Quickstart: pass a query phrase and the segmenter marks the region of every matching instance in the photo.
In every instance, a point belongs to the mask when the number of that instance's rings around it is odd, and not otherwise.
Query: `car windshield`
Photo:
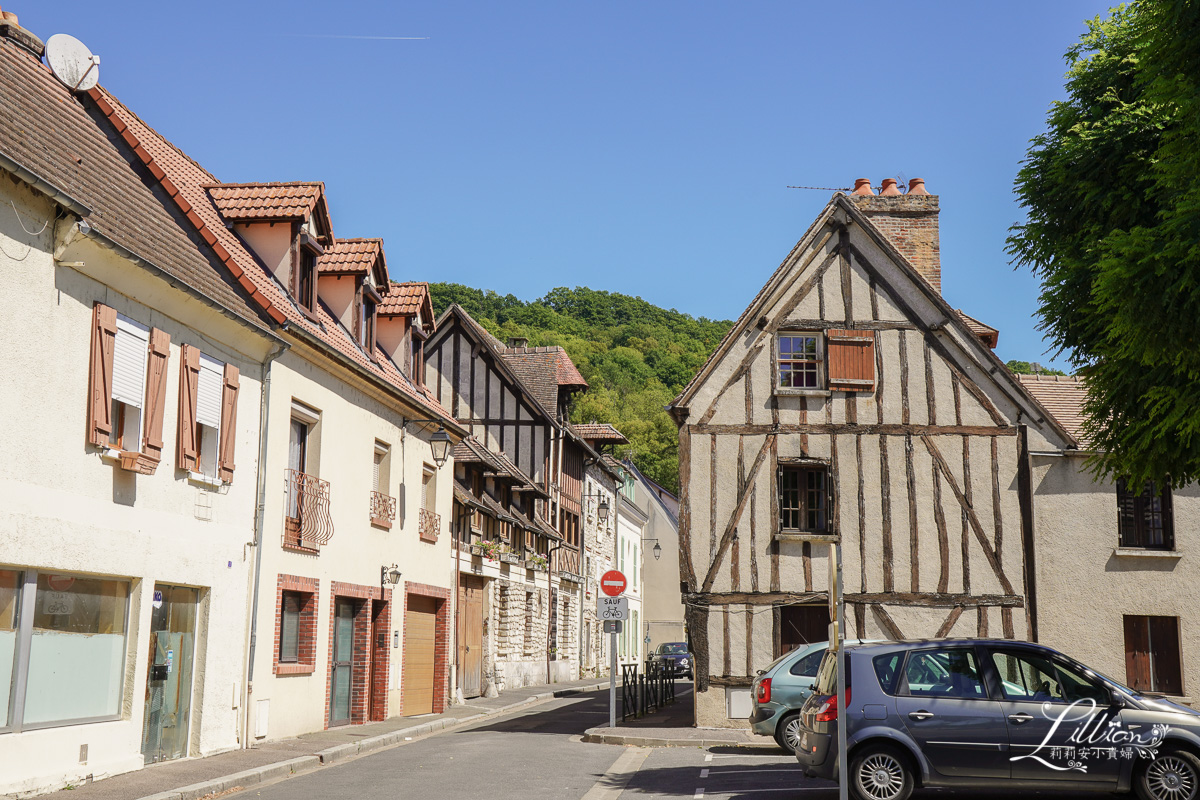
[[[684,655],[688,653],[688,649],[686,643],[664,643],[659,645],[658,654],[679,655]]]

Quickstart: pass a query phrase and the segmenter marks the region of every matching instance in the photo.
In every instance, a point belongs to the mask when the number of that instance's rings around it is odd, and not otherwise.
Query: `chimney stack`
[[[938,196],[930,194],[925,188],[923,179],[915,178],[910,180],[907,194],[901,193],[894,178],[882,180],[880,195],[871,195],[869,181],[860,178],[850,199],[891,243],[917,270],[926,281],[940,294],[940,241],[938,219],[939,209]],[[859,191],[861,184],[866,186],[866,192]]]
[[[7,38],[26,49],[40,60],[43,55],[45,48],[44,43],[36,36],[19,25],[18,15],[13,12],[0,10],[0,38]]]

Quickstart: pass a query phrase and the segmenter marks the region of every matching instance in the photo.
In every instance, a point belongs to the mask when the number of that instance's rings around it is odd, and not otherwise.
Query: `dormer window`
[[[317,258],[324,251],[318,242],[307,233],[302,231],[299,237],[297,266],[295,280],[293,289],[296,300],[300,307],[310,315],[315,314],[317,295]]]
[[[382,299],[371,285],[363,282],[360,289],[360,301],[359,316],[357,323],[357,334],[361,345],[368,354],[373,354],[376,341],[376,319],[378,304]]]

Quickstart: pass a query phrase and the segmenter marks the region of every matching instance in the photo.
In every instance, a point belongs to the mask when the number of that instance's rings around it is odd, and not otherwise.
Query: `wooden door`
[[[797,605],[780,607],[780,638],[781,652],[776,655],[789,652],[796,647],[828,640],[828,626],[830,619],[825,605]]]
[[[460,687],[464,697],[478,697],[482,692],[483,648],[482,644],[484,579],[472,576],[461,576],[460,580],[458,612],[459,632],[459,673]]]
[[[403,697],[403,716],[433,713],[435,688],[434,674],[436,617],[436,601],[432,598],[410,595],[405,616],[404,636]]]

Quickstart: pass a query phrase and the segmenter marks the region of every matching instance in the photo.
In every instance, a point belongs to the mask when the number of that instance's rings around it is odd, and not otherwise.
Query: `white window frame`
[[[808,395],[827,396],[831,394],[827,387],[828,383],[826,365],[827,352],[825,332],[804,330],[780,330],[772,338],[772,385],[773,393],[779,395]],[[781,377],[780,360],[781,362],[780,342],[783,337],[808,337],[816,339],[816,360],[817,378],[815,387],[784,387],[780,385]]]

